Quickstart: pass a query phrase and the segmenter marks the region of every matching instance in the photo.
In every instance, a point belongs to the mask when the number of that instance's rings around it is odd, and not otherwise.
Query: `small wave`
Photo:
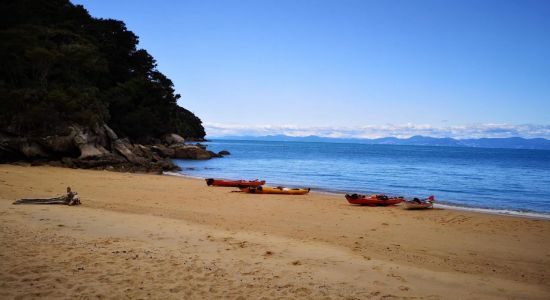
[[[530,218],[535,219],[542,219],[546,220],[550,219],[550,213],[544,213],[528,211],[511,210],[503,209],[480,208],[463,206],[446,204],[435,203],[433,208],[438,208],[456,210],[469,211],[482,213],[502,215],[515,216]]]
[[[166,171],[168,172],[163,172],[163,175],[172,176],[187,178],[200,179],[204,179],[204,177],[197,176],[193,176],[176,172],[172,172]]]

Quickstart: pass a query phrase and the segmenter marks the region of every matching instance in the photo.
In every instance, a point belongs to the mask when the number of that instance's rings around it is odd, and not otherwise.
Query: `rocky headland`
[[[207,150],[205,146],[200,144],[185,144],[185,139],[177,134],[166,134],[160,138],[150,139],[148,143],[139,143],[133,142],[128,138],[121,138],[106,124],[97,125],[92,127],[85,127],[75,124],[52,135],[32,137],[20,136],[0,130],[0,163],[26,162],[35,165],[40,165],[44,164],[74,168],[97,169],[132,172],[158,172],[180,170],[170,159],[187,159],[200,160],[221,157],[223,153],[228,154],[226,150],[220,154]]]
[[[207,150],[205,146],[186,144],[184,139],[195,142],[204,141],[205,132],[200,118],[178,104],[180,97],[175,91],[172,81],[158,70],[156,60],[144,49],[138,48],[139,38],[120,20],[93,18],[82,5],[74,5],[69,0],[29,0],[0,2],[0,10],[4,13],[0,23],[0,34],[2,38],[0,45],[0,84],[0,163],[20,162],[92,169],[105,169],[135,172],[157,172],[179,169],[169,159],[208,159],[222,156]]]

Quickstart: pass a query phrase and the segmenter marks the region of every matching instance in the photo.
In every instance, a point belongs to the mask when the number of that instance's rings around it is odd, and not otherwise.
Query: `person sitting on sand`
[[[70,187],[67,187],[67,191],[66,200],[69,206],[82,204],[80,202],[80,200],[77,192],[72,192],[72,191]]]

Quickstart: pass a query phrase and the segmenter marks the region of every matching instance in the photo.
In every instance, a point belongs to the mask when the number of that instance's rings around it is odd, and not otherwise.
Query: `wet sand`
[[[0,298],[128,298],[187,299],[223,298],[236,299],[294,299],[298,298],[325,299],[341,298],[354,299],[422,298],[435,299],[550,299],[550,221],[449,210],[406,211],[396,207],[360,207],[348,205],[343,197],[313,193],[303,196],[241,194],[230,188],[207,187],[203,180],[177,177],[44,167],[0,166]],[[11,205],[18,198],[51,197],[61,194],[68,185],[78,192],[83,203],[80,207],[27,205]]]

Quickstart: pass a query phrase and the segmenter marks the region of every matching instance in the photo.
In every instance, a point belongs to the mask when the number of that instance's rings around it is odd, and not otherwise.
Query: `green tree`
[[[174,91],[173,83],[158,71],[154,58],[142,49],[137,49],[138,37],[126,28],[122,21],[92,18],[82,6],[74,5],[67,0],[42,1],[38,0],[8,0],[0,3],[0,112],[0,130],[22,135],[43,135],[74,123],[91,126],[96,123],[106,122],[122,136],[143,140],[154,138],[166,133],[175,132],[187,137],[202,138],[205,134],[201,121],[192,113],[177,105],[178,96]]]

